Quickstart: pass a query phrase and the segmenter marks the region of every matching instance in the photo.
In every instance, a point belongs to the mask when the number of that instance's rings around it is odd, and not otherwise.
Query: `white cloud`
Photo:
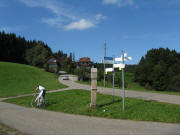
[[[72,29],[81,30],[85,30],[91,28],[100,23],[100,21],[101,21],[106,18],[106,17],[99,13],[99,14],[92,16],[85,16],[81,14],[84,14],[80,12],[76,9],[69,8],[69,7],[60,1],[56,0],[18,0],[27,6],[30,7],[38,7],[48,9],[54,16],[50,18],[41,18],[41,20],[42,22],[54,27],[59,28],[63,28],[66,30],[74,30]],[[89,20],[91,21],[86,21]]]
[[[99,21],[106,19],[106,16],[104,16],[100,13],[96,15],[95,18],[98,22]]]
[[[76,19],[77,18],[73,15],[71,14],[73,13],[69,13],[69,11],[63,7],[64,5],[58,1],[54,0],[20,0],[21,2],[30,7],[39,7],[48,9],[57,16],[60,16],[72,19]]]
[[[73,22],[69,24],[66,26],[65,25],[65,30],[83,30],[88,29],[94,27],[96,27],[94,26],[96,25],[91,22],[84,19],[81,19],[81,20],[77,22]]]
[[[109,4],[116,5],[120,7],[128,6],[133,5],[134,5],[134,0],[103,0],[104,5],[105,4]]]
[[[42,18],[42,22],[46,23],[50,26],[55,26],[60,28],[61,26],[62,28],[62,23],[63,23],[61,19],[62,18],[55,17],[57,18]]]
[[[106,4],[114,4],[118,3],[118,0],[104,0],[102,1]]]

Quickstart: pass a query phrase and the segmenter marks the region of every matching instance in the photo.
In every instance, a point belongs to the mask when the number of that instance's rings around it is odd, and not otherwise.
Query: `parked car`
[[[63,76],[63,78],[61,79],[65,80],[69,80],[69,77],[67,76]]]

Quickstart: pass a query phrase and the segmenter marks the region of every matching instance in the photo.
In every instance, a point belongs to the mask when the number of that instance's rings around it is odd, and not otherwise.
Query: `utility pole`
[[[123,99],[123,111],[124,113],[125,105],[125,96],[124,83],[124,68],[122,68],[122,85]],[[124,51],[122,51],[122,62],[124,65]]]
[[[113,103],[114,101],[114,80],[115,72],[114,69],[115,71],[114,67],[115,61],[115,57],[113,55],[113,85],[112,98]]]
[[[104,59],[106,56],[106,42],[104,45]],[[105,59],[104,61],[104,88],[105,86]]]

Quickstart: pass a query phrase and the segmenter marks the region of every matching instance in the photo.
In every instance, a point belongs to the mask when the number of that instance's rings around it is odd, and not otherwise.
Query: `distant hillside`
[[[66,87],[58,82],[58,75],[46,72],[42,69],[31,66],[20,64],[4,62],[0,62],[0,97],[2,97],[13,96],[22,94],[33,93],[35,85],[38,83],[43,86],[48,90],[50,90],[62,88]]]

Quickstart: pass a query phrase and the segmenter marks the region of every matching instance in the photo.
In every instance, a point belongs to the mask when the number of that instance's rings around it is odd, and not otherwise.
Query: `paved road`
[[[126,90],[125,93],[126,97],[130,97],[142,99],[147,100],[153,100],[163,102],[175,104],[180,105],[180,95],[171,95],[156,93],[145,92],[141,92],[130,90]],[[90,90],[91,88],[91,86],[77,83],[69,80],[62,80],[62,78],[59,78],[59,81],[64,84],[70,87],[68,88],[71,89],[81,89]],[[98,87],[98,92],[105,94],[112,94],[112,88],[106,88]],[[114,92],[116,96],[122,96],[122,91],[117,89],[115,89],[115,92]]]
[[[130,90],[126,90],[125,93],[126,97],[130,97],[142,99],[147,100],[153,100],[163,102],[175,104],[180,105],[180,95],[171,95],[156,93],[145,92],[141,92]],[[47,93],[57,92],[66,90],[77,89],[81,89],[90,91],[91,90],[91,86],[77,83],[73,81],[68,80],[64,80],[60,77],[59,76],[59,81],[64,84],[70,87],[67,88],[56,90],[47,91]],[[112,95],[112,88],[108,88],[98,87],[98,92],[102,93],[103,94],[107,94]],[[118,89],[115,89],[114,92],[115,95],[118,96],[122,96],[122,91]],[[27,95],[22,95],[16,97],[20,97],[32,95],[33,94],[25,94]],[[8,98],[0,98],[0,102],[1,101]],[[7,97],[10,98],[17,98],[15,97]]]
[[[37,109],[23,107],[11,104],[0,102],[0,121],[10,126],[30,135],[180,135],[180,124],[172,124],[152,122],[140,122],[128,120],[120,120],[100,118],[75,115],[54,112]],[[90,86],[86,85],[78,84],[74,82],[70,81],[64,81],[59,78],[61,82],[71,87],[68,88],[54,91],[59,91],[73,89],[83,89],[90,90]],[[98,88],[98,91],[107,94],[111,94],[111,90],[109,89]],[[137,93],[141,94],[141,92],[128,91],[127,96],[133,96],[130,94],[137,94]],[[116,94],[120,95],[119,90],[116,90]],[[157,100],[161,101],[161,99],[157,96]],[[147,100],[151,96],[147,95]],[[165,96],[171,96],[170,94]],[[168,102],[172,102],[170,99]],[[140,96],[144,96],[143,94]],[[150,94],[152,93],[147,93]],[[158,95],[160,94],[155,94]]]
[[[31,108],[28,108],[10,104],[0,102],[0,121],[10,126],[30,135],[180,135],[180,124],[154,123],[156,122],[139,122],[127,120],[104,119],[104,118],[89,117],[83,116],[60,113]]]

